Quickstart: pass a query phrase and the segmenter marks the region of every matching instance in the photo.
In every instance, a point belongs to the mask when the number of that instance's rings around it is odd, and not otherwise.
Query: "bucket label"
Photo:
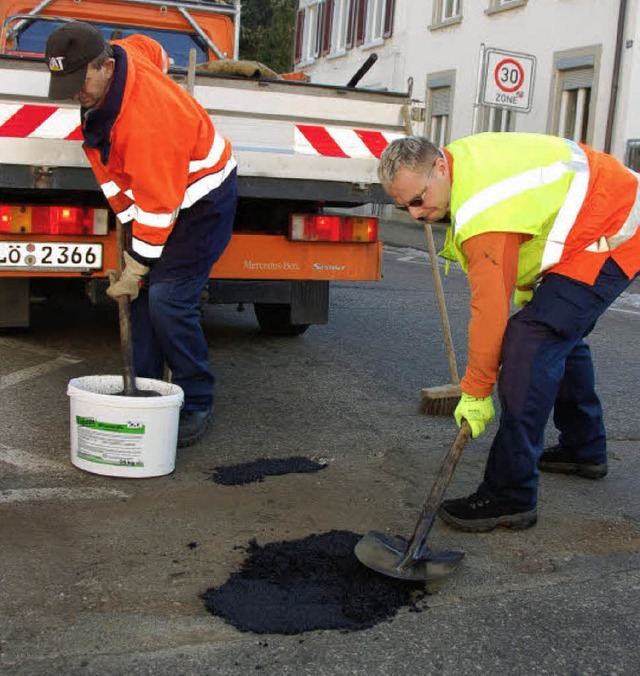
[[[130,421],[126,423],[112,423],[101,421],[91,417],[76,416],[78,439],[77,456],[85,460],[102,464],[121,466],[144,467],[143,456],[144,446],[145,426],[141,423]]]

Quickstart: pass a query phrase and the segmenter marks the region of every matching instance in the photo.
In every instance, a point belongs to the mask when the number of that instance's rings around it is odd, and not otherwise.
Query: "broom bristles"
[[[421,404],[420,409],[422,414],[438,416],[448,416],[453,414],[461,396],[461,391],[459,385],[453,383],[444,385],[421,389]]]

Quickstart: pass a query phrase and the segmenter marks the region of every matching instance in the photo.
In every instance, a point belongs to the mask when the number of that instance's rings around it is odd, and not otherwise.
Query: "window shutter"
[[[359,0],[357,7],[356,20],[356,45],[362,45],[365,39],[366,21],[367,8],[368,0]]]
[[[294,64],[300,63],[302,56],[302,52],[303,34],[305,13],[304,9],[297,10],[294,39],[294,56],[293,60]]]
[[[393,32],[394,22],[395,4],[395,0],[386,0],[383,37],[387,38],[391,36]]]
[[[562,71],[563,78],[562,87],[563,90],[570,90],[584,88],[591,88],[593,81],[593,68],[577,68],[574,69]]]
[[[348,13],[348,19],[346,39],[345,46],[348,49],[352,48],[354,44],[355,32],[356,17],[357,7],[359,0],[344,0],[349,2]]]
[[[450,87],[440,87],[438,88],[434,88],[430,90],[431,96],[431,108],[430,112],[432,117],[444,115],[448,115],[450,110]]]
[[[326,0],[324,10],[323,33],[321,55],[325,55],[329,53],[331,49],[332,28],[334,11],[335,4],[335,0]]]

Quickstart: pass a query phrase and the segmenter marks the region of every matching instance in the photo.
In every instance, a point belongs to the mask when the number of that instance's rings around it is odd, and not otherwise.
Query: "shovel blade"
[[[424,544],[417,557],[409,565],[400,566],[408,546],[408,541],[400,537],[391,537],[376,531],[370,531],[357,544],[354,550],[355,554],[359,561],[369,568],[379,573],[398,579],[417,581],[432,581],[441,579],[453,573],[461,562],[464,556],[464,552],[455,551],[433,552]]]

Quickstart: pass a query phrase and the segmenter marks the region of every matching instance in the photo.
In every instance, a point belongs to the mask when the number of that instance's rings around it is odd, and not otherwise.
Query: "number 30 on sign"
[[[530,112],[532,103],[533,85],[535,71],[535,57],[531,55],[514,53],[489,48],[485,50],[483,71],[482,104],[490,106],[508,108],[523,112]]]

